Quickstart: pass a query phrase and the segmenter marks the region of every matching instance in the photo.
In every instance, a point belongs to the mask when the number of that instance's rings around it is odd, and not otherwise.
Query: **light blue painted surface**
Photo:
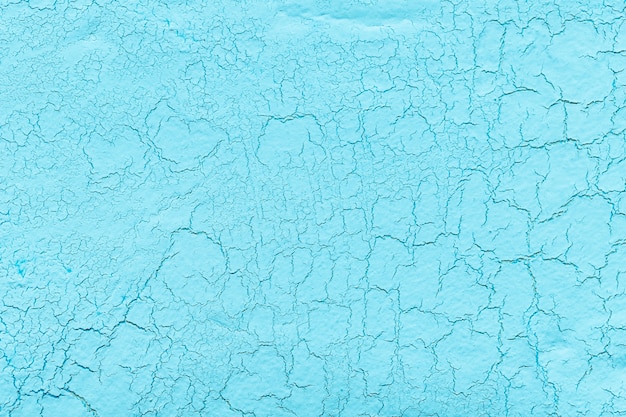
[[[1,1],[0,9],[0,416],[303,416],[617,416],[626,414],[626,149],[626,27],[623,1],[375,1],[147,1]]]

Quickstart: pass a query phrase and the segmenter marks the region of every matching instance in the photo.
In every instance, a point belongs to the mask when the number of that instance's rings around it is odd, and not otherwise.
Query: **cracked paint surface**
[[[406,0],[134,1],[0,0],[0,416],[447,416],[626,416],[626,111],[626,11],[623,1],[410,1]]]

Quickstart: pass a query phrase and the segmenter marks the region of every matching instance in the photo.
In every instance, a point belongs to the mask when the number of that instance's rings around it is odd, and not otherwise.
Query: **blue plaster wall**
[[[583,1],[286,0],[134,1],[0,0],[0,416],[248,416],[441,416],[626,416],[626,12],[623,0]]]

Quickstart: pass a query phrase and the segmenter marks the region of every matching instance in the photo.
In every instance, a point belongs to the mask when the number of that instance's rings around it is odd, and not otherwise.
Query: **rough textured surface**
[[[623,1],[436,1],[430,0],[134,1],[0,0],[0,416],[302,416],[626,416],[626,110],[626,21]]]

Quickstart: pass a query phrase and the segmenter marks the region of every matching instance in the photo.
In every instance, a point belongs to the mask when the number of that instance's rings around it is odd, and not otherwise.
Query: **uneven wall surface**
[[[624,1],[450,1],[416,0],[134,1],[0,0],[0,416],[243,416],[247,417],[318,416],[626,416],[626,14]]]

